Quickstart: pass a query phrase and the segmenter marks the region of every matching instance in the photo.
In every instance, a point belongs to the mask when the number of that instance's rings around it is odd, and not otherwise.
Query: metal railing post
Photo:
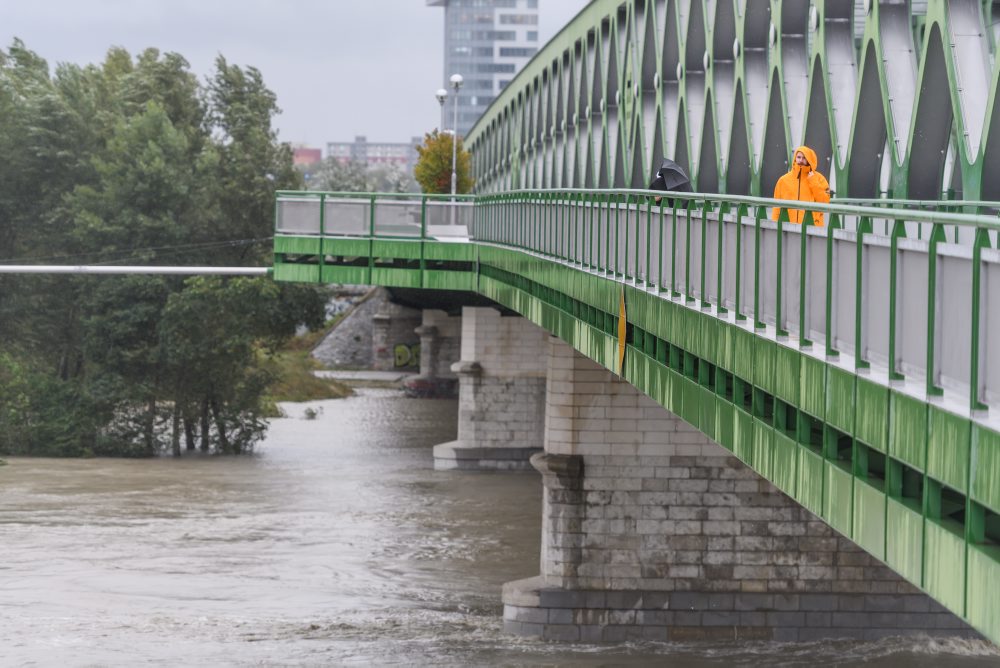
[[[319,235],[319,242],[318,265],[319,269],[318,282],[322,284],[324,273],[325,251],[325,204],[326,194],[321,192],[320,197]]]

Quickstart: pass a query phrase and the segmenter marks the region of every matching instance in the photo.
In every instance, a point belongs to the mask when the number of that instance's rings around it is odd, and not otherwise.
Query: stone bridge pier
[[[539,576],[504,585],[504,626],[508,632],[557,640],[581,641],[753,639],[791,641],[843,637],[862,639],[914,633],[976,635],[963,622],[775,488],[717,444],[608,371],[551,336],[547,358],[543,451],[530,458],[544,484],[543,529]]]
[[[522,470],[531,468],[529,461],[531,455],[542,451],[543,444],[548,347],[548,333],[525,318],[502,315],[497,309],[482,307],[463,307],[461,327],[461,359],[450,367],[459,378],[459,412],[457,440],[434,446],[435,468],[439,470]]]
[[[458,377],[451,368],[455,361],[459,359],[461,334],[461,316],[448,316],[445,311],[436,309],[424,309],[421,313],[421,324],[413,330],[420,340],[419,364],[420,374],[404,382],[404,389],[409,396],[431,398],[453,397],[457,395]]]

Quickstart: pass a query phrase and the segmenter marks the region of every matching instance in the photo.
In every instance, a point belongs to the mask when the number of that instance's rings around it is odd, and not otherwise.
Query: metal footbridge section
[[[974,0],[593,0],[538,53],[499,94],[465,139],[472,152],[477,191],[499,193],[515,189],[645,187],[664,156],[684,165],[698,191],[770,196],[776,179],[788,169],[790,152],[799,144],[809,144],[819,154],[819,168],[840,196],[924,199],[1000,199],[1000,69],[995,62],[1000,3]]]
[[[789,224],[784,208],[778,221],[770,220],[774,200],[724,195],[676,195],[672,207],[657,205],[648,191],[543,190],[455,198],[415,195],[280,193],[276,201],[274,279],[318,283],[336,282],[472,291],[516,311],[611,370],[709,436],[786,493],[996,642],[1000,640],[1000,357],[1000,252],[997,248],[998,217],[887,206],[812,205],[824,214],[825,226]],[[619,325],[624,321],[624,360],[619,355]]]

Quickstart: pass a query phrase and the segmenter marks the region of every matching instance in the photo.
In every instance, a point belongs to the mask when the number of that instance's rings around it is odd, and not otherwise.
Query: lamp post
[[[457,122],[459,89],[463,86],[463,77],[459,74],[453,74],[450,78],[450,82],[451,86],[454,90],[454,101],[453,106],[454,110],[453,121],[453,150],[452,163],[451,186],[452,201],[451,204],[451,224],[453,228],[456,225],[457,205],[454,197],[457,191],[457,152],[458,130]]]
[[[439,88],[435,94],[441,108],[440,128],[442,133],[445,131],[445,117],[444,106],[448,96],[447,90],[443,88]]]
[[[453,120],[453,152],[451,182],[451,193],[454,197],[457,191],[457,173],[456,169],[457,161],[457,143],[458,137],[457,116],[458,110],[457,106],[459,91],[463,84],[463,77],[459,74],[453,74],[450,78],[450,84],[454,91],[454,100],[453,107],[454,111]]]

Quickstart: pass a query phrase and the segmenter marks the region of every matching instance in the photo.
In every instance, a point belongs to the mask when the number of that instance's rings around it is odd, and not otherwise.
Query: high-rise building
[[[455,92],[448,85],[450,75],[461,74],[464,81],[458,100],[458,132],[464,136],[497,95],[538,50],[538,0],[427,0],[427,6],[444,7],[445,13],[443,87],[447,88],[450,96]],[[453,122],[453,101],[449,99],[443,116],[449,130]]]

